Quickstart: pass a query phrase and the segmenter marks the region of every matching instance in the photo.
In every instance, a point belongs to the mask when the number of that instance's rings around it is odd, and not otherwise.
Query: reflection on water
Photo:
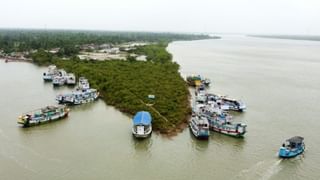
[[[133,146],[135,150],[141,152],[145,152],[149,151],[151,147],[153,142],[152,135],[148,138],[135,138],[132,134],[131,138],[132,142],[131,140]]]
[[[202,139],[198,139],[195,137],[190,129],[191,128],[188,128],[190,136],[190,140],[192,148],[193,148],[198,151],[203,152],[201,151],[206,151],[208,148],[209,143],[210,139],[210,138],[208,140]],[[211,133],[210,137],[211,135],[212,135]]]

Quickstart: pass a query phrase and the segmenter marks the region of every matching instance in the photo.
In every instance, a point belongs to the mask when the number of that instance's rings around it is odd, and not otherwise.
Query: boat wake
[[[265,172],[260,179],[261,180],[267,180],[271,178],[272,176],[276,174],[282,169],[281,166],[278,165],[281,163],[282,159],[280,159],[273,164],[267,169],[266,170]]]
[[[283,159],[280,159],[275,162],[273,161],[260,161],[251,167],[247,169],[242,170],[237,176],[232,179],[237,179],[256,180],[256,179],[263,180],[267,180],[271,178],[272,176],[276,174],[282,169],[281,166],[279,166],[282,160]]]

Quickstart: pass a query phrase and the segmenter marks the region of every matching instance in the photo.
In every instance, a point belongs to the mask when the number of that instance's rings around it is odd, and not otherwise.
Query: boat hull
[[[192,133],[197,139],[202,139],[206,140],[208,139],[210,134],[209,135],[209,131],[199,131],[195,130],[191,124],[189,126]]]
[[[230,130],[226,130],[222,128],[212,127],[210,127],[211,130],[216,132],[220,132],[219,133],[234,137],[242,138],[245,134],[247,132],[242,132],[242,133]]]
[[[280,148],[278,156],[281,158],[292,158],[297,156],[303,153],[305,149],[304,145],[303,147],[299,148],[298,148],[295,150],[289,150],[283,147]]]
[[[32,119],[29,121],[25,121],[21,119],[18,120],[18,124],[20,124],[24,127],[29,127],[38,125],[48,123],[54,121],[55,121],[66,118],[67,117],[69,112],[65,112],[65,113],[58,115],[57,115],[50,117],[44,118]]]

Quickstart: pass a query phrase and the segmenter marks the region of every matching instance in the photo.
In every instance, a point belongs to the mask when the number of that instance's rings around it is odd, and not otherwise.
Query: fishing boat
[[[303,143],[304,138],[300,136],[295,136],[291,138],[286,140],[280,148],[279,153],[279,157],[284,158],[291,158],[296,156],[304,152],[305,148],[305,146],[304,141]]]
[[[56,97],[56,101],[60,104],[77,105],[88,103],[98,99],[99,95],[99,92],[95,89],[87,89],[85,90],[78,90],[74,91],[71,93],[63,94],[59,95]]]
[[[194,87],[202,85],[201,84],[201,79],[200,75],[196,76],[192,75],[193,76],[188,76],[186,79],[189,86],[194,86]]]
[[[57,105],[59,106],[47,106],[43,108],[38,109],[33,111],[22,114],[18,119],[18,123],[23,125],[25,127],[33,126],[34,125],[38,125],[42,123],[43,123],[60,119],[65,117],[68,116],[69,110],[66,106],[62,105]]]
[[[140,111],[133,117],[133,121],[132,134],[137,138],[145,138],[149,136],[151,134],[152,130],[152,126],[151,121],[152,123],[152,118],[149,112],[144,111]]]
[[[54,65],[50,65],[49,67],[48,65],[48,69],[46,73],[45,71],[43,74],[43,80],[46,81],[52,81],[54,76],[57,74],[57,67]]]
[[[190,122],[189,125],[191,131],[196,138],[203,139],[208,139],[209,135],[210,135],[209,128],[209,122],[207,118],[203,116],[199,116],[195,114],[193,114]]]
[[[91,88],[90,87],[89,83],[87,79],[83,77],[81,77],[79,78],[78,87],[79,89],[84,90]]]
[[[59,69],[57,73],[53,76],[52,84],[55,86],[60,86],[65,84],[67,80],[67,74],[65,70],[61,69]]]
[[[66,77],[66,84],[69,85],[75,85],[76,83],[76,78],[74,74],[72,73],[68,73]]]
[[[232,117],[228,114],[224,112],[220,113],[222,114],[218,114],[214,113],[213,115],[209,115],[207,116],[209,120],[210,125],[210,129],[217,132],[231,136],[236,137],[241,137],[246,133],[246,129],[247,125],[243,123],[233,122],[232,121]]]

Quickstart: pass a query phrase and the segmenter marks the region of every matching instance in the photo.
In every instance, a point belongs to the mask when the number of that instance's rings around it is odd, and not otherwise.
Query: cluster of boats
[[[52,121],[64,118],[68,116],[70,110],[66,105],[78,105],[94,101],[99,98],[99,92],[95,89],[90,88],[89,82],[85,77],[80,77],[78,84],[74,91],[56,96],[56,100],[59,105],[48,106],[28,112],[21,115],[18,119],[18,124],[22,124],[25,127],[42,124],[43,123]],[[47,72],[43,74],[43,79],[46,81],[53,81],[54,85],[55,80],[62,80],[56,83],[59,85],[62,85],[66,83],[69,84],[77,84],[75,83],[70,83],[70,76],[75,82],[75,78],[73,74],[68,74],[63,70],[58,70],[55,65],[50,65]]]
[[[48,68],[47,72],[44,72],[43,75],[43,80],[46,81],[51,81],[54,86],[71,85],[75,85],[76,83],[76,78],[74,74],[72,73],[67,73],[65,70],[61,69],[56,69],[58,68],[54,65],[50,65]]]
[[[189,125],[190,129],[192,133],[196,138],[203,139],[208,139],[210,135],[210,130],[231,136],[238,137],[243,137],[247,131],[247,125],[243,123],[238,122],[234,122],[232,117],[227,111],[235,111],[242,112],[246,110],[246,105],[240,100],[233,99],[226,96],[219,95],[205,92],[210,83],[210,80],[203,78],[199,75],[197,76],[191,76],[187,77],[187,83],[191,86],[195,86],[195,96],[192,109],[192,116]],[[305,149],[304,138],[300,136],[294,136],[294,137],[287,139],[282,145],[279,150],[278,155],[281,158],[291,158],[303,153]]]
[[[189,125],[190,128],[195,137],[204,139],[208,139],[210,134],[210,130],[231,136],[238,137],[242,137],[246,132],[247,125],[243,123],[233,121],[233,117],[227,111],[237,111],[242,112],[246,110],[246,105],[242,101],[211,93],[207,93],[206,88],[209,85],[203,82],[210,82],[210,80],[200,81],[200,79],[204,80],[199,75],[197,80],[193,75],[193,78],[190,77],[186,79],[191,82],[190,78],[191,79],[200,82],[196,83],[189,83],[190,85],[197,84],[195,91],[195,96],[192,109],[192,116]]]

